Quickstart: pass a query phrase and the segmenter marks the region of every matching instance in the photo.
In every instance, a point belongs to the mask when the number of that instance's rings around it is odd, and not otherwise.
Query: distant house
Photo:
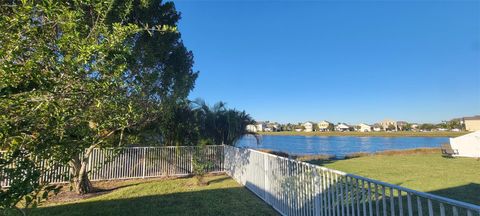
[[[327,131],[331,130],[332,127],[333,129],[333,125],[332,123],[325,120],[322,121],[318,123],[318,127],[320,131]]]
[[[257,130],[256,125],[252,124],[250,124],[246,126],[246,130],[249,132],[257,132]]]
[[[398,121],[396,122],[397,128],[397,130],[403,130],[408,126],[408,122],[404,121]]]
[[[306,129],[303,131],[308,132],[312,132],[313,130],[313,123],[308,121],[304,123],[303,122],[303,127]]]
[[[266,130],[264,129],[268,127],[267,126],[265,122],[257,122],[256,127],[257,132],[262,132]]]
[[[417,130],[419,126],[418,124],[414,123],[412,124],[411,125],[411,129],[413,130]]]
[[[335,128],[336,131],[342,131],[342,132],[346,131],[350,131],[351,129],[352,128],[348,125],[344,123],[341,123],[335,126]]]
[[[467,131],[480,131],[480,115],[476,115],[478,116],[469,117],[465,117],[463,118],[463,122]]]
[[[280,127],[278,123],[268,123],[267,126],[268,130],[271,131],[280,131]]]
[[[480,158],[480,131],[476,131],[476,132],[471,133],[461,136],[454,138],[450,138],[450,145],[452,149],[458,151],[458,155],[452,155],[454,156],[467,157],[471,157]]]
[[[301,132],[303,130],[300,128],[296,128],[295,131],[297,132]]]
[[[378,124],[374,124],[372,127],[373,131],[374,131],[378,132],[383,130],[383,129],[381,125],[377,123]]]
[[[397,131],[398,129],[397,125],[397,121],[389,119],[386,119],[378,123],[383,129],[384,130],[391,130],[388,128],[394,128],[394,131]]]
[[[358,125],[357,124],[358,131],[363,132],[371,132],[373,127],[372,126],[367,124],[362,123]]]

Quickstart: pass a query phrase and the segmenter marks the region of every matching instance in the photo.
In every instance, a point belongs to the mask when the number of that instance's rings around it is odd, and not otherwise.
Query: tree
[[[460,119],[452,119],[454,120],[446,121],[445,124],[446,128],[451,130],[454,129],[464,130],[464,125],[462,124]]]
[[[396,131],[396,129],[397,129],[395,125],[391,124],[389,124],[386,129],[388,131]]]
[[[313,123],[312,122],[313,126],[313,131],[320,131],[320,129],[318,125],[319,124]]]
[[[421,124],[419,127],[420,130],[426,131],[430,131],[436,129],[436,126],[434,124],[424,123],[426,124]]]
[[[334,131],[335,130],[335,126],[333,124],[329,124],[327,128],[328,131]]]
[[[0,99],[0,132],[1,146],[12,158],[1,161],[0,167],[7,167],[19,159],[30,161],[30,166],[22,168],[33,176],[41,174],[38,160],[46,159],[67,163],[71,166],[75,189],[79,193],[89,193],[92,189],[86,170],[89,156],[94,148],[124,145],[126,137],[143,128],[160,118],[162,111],[168,112],[171,103],[185,101],[199,73],[192,71],[193,59],[192,53],[185,48],[175,27],[180,17],[173,4],[156,0],[148,1],[95,0],[87,1],[13,1],[0,5]],[[33,178],[13,178],[12,185],[29,185],[30,190],[23,190],[16,194],[15,202],[45,186],[48,182],[40,183]],[[13,191],[2,190],[0,196],[11,197]],[[2,207],[13,207],[5,205],[2,199]]]
[[[225,102],[219,102],[210,108],[202,99],[197,99],[193,104],[195,110],[199,112],[198,116],[200,117],[199,121],[200,132],[202,139],[208,139],[213,141],[213,143],[218,144],[234,145],[236,141],[245,135],[253,135],[258,139],[255,133],[250,132],[246,130],[246,126],[255,122],[245,111],[240,111],[233,109],[227,109]]]
[[[401,130],[404,131],[411,131],[412,129],[412,124],[408,123],[406,123],[402,128],[401,126]]]

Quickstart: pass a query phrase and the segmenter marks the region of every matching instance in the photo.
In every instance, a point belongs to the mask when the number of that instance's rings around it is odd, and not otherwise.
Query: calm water
[[[440,147],[441,143],[448,143],[448,137],[349,137],[333,136],[329,137],[313,136],[261,136],[260,143],[258,146],[255,139],[253,136],[246,136],[238,141],[238,146],[244,147],[276,150],[298,155],[315,154],[324,154],[335,155],[338,157],[342,157],[347,154],[357,152],[375,152],[389,150],[396,150],[429,147]]]

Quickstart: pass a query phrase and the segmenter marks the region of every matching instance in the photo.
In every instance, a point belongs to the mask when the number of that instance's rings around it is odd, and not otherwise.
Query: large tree
[[[0,117],[0,138],[2,150],[6,150],[10,160],[0,160],[1,169],[11,166],[14,161],[19,159],[31,161],[32,166],[23,168],[29,171],[18,174],[24,177],[30,172],[29,178],[16,178],[12,183],[12,188],[28,185],[27,189],[15,194],[13,190],[1,190],[0,197],[17,196],[17,200],[36,191],[48,182],[38,182],[34,177],[42,174],[36,160],[47,159],[70,164],[77,193],[86,193],[92,190],[86,171],[88,158],[95,147],[118,146],[123,144],[128,131],[143,127],[162,116],[163,104],[184,101],[193,87],[198,73],[192,71],[193,55],[186,49],[175,26],[181,15],[176,11],[173,3],[156,0],[130,0],[71,0],[67,1],[39,0],[23,1],[11,0],[2,2],[0,6]]]

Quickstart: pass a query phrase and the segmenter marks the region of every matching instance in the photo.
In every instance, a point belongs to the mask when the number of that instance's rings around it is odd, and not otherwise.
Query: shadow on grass
[[[219,178],[208,181],[208,184],[212,184],[224,182],[225,181],[231,179],[230,177],[226,176]]]
[[[338,161],[340,159],[313,159],[311,160],[301,160],[304,162],[316,165],[323,166],[327,164],[330,164]]]
[[[121,199],[86,201],[84,202],[38,208],[31,211],[31,215],[276,215],[275,211],[257,197],[244,188],[229,188],[227,189],[217,189],[187,192],[149,196],[136,197]],[[218,181],[222,181],[221,177]]]
[[[464,185],[461,186],[443,189],[429,192],[430,193],[441,196],[447,197],[453,199],[460,200],[464,202],[471,203],[476,205],[480,205],[480,184],[472,183]]]

